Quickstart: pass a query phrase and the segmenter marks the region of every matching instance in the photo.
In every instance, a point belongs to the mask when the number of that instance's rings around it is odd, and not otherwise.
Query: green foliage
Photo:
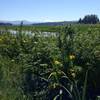
[[[4,33],[0,32],[0,100],[34,100],[32,99],[39,100],[56,100],[57,98],[60,100],[65,100],[65,98],[69,98],[75,100],[83,100],[88,97],[87,96],[90,83],[96,84],[96,88],[100,87],[99,86],[99,76],[98,78],[100,71],[99,65],[100,59],[100,40],[99,42],[100,34],[99,25],[74,25],[70,26],[54,27],[39,27],[39,26],[34,28],[30,26],[31,27],[21,25],[20,27],[18,26],[0,27],[1,30],[5,30]],[[42,33],[45,31],[56,32],[55,35],[50,35],[46,36]],[[8,31],[11,29],[17,30],[17,31],[16,35]],[[28,30],[27,32],[31,30],[32,32],[31,34],[27,34],[24,30]],[[87,73],[88,70],[88,75]]]
[[[83,67],[86,63],[89,63],[93,65],[94,66],[99,66],[97,64],[99,60],[99,53],[100,49],[99,51],[100,47],[100,44],[99,46],[100,42],[99,40],[100,34],[98,30],[94,32],[93,32],[90,30],[87,31],[89,32],[83,33],[82,34],[80,33],[76,34],[74,41],[74,50],[77,56],[77,60],[79,57],[79,62],[82,63]],[[97,56],[96,53],[98,53],[98,57],[95,56]]]

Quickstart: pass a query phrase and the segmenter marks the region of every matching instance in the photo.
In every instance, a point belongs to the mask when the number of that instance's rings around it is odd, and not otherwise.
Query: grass
[[[34,31],[38,30],[36,31],[49,32],[59,32],[60,29],[64,27],[65,26],[43,26],[45,25],[41,26],[33,26],[29,25],[31,26],[23,26],[23,30],[28,31]],[[100,31],[100,24],[74,24],[70,25],[74,28],[75,28],[76,31],[85,32],[89,30],[93,31],[98,30]],[[0,26],[0,30],[5,30],[9,29],[14,30],[19,30],[20,28],[20,26]]]

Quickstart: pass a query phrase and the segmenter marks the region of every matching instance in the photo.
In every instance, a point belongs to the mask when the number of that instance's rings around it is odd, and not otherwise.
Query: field
[[[36,25],[32,26],[28,25],[30,26],[23,26],[23,30],[32,31],[36,31],[36,30],[44,32],[59,32],[59,28],[60,29],[63,27],[65,27],[65,25],[63,26],[47,26],[43,25],[39,26],[40,25],[34,26]],[[75,27],[73,28],[79,31],[84,32],[85,30],[85,32],[89,30],[90,29],[92,31],[98,30],[99,32],[100,28],[100,24],[71,24],[72,27]],[[20,30],[20,26],[0,26],[0,30],[4,30],[11,29],[16,30]],[[69,23],[69,25],[70,25],[70,24]]]
[[[0,100],[97,100],[97,96],[99,96],[100,94],[100,79],[99,81],[100,73],[100,24],[72,24],[74,25],[60,26],[22,26],[24,25],[16,26],[0,26]],[[46,35],[44,34],[46,31]],[[15,33],[12,32],[15,31]],[[54,33],[52,34],[49,33]]]

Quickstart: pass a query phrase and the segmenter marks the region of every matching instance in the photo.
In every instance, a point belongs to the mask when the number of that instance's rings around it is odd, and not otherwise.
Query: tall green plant
[[[55,61],[54,68],[54,69],[56,68],[56,70],[49,75],[49,79],[53,77],[50,76],[53,76],[54,77],[53,82],[54,80],[53,84],[51,81],[51,85],[52,84],[54,88],[57,88],[58,86],[63,88],[66,92],[66,94],[69,94],[69,97],[73,100],[86,100],[87,79],[88,75],[88,70],[86,73],[84,82],[82,88],[83,86],[83,91],[79,91],[78,84],[78,80],[74,79],[76,78],[76,74],[75,70],[77,70],[76,66],[74,65],[74,61],[75,57],[73,49],[73,44],[74,32],[72,28],[70,27],[65,27],[63,31],[62,30],[58,37],[58,46],[61,52],[61,58],[62,56],[61,62],[57,61]],[[62,91],[61,95],[59,91],[59,94],[54,97],[54,100],[58,99],[59,97],[62,100],[63,100],[62,95],[63,95],[63,90],[58,90],[61,91]],[[61,84],[63,83],[60,82],[61,79],[63,79],[67,80],[67,82],[65,86]],[[64,70],[61,70],[57,69],[57,68],[60,64],[61,63],[62,63],[63,69]],[[82,96],[81,94],[80,92],[82,92]]]

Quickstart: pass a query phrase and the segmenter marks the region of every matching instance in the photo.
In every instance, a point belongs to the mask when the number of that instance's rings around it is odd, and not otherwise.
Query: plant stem
[[[88,73],[89,70],[87,70],[85,75],[85,79],[83,89],[82,96],[82,100],[86,100],[86,91],[87,85]]]

